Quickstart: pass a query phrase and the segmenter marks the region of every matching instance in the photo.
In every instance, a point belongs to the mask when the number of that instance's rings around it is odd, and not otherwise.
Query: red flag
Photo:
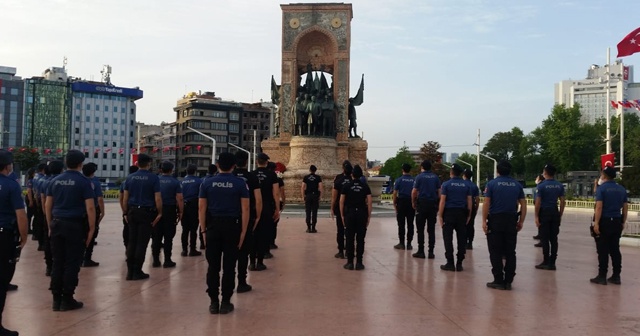
[[[169,151],[169,147],[168,146],[164,146],[166,147],[163,147],[163,152],[165,152]]]
[[[23,147],[22,149],[21,147],[19,151],[21,152],[25,152],[26,150],[27,149]]]
[[[190,146],[185,146],[184,149],[186,151],[190,149],[192,147]]]
[[[202,149],[202,145],[199,145],[195,148],[199,151]]]
[[[86,148],[85,147],[83,151],[85,152],[88,152],[88,149]]]
[[[10,152],[11,152],[15,149],[13,147],[9,147],[8,150]]]
[[[104,150],[106,151],[105,152],[107,153],[111,151],[113,149],[109,148]]]
[[[140,151],[142,153],[144,153],[148,150],[145,148],[141,148]]]
[[[617,109],[619,108],[619,104],[617,102],[613,101],[611,101],[611,104],[613,108]]]
[[[94,153],[95,152],[96,153],[100,152],[100,150],[99,148],[95,149]]]
[[[131,151],[131,153],[134,153],[138,150],[136,148],[132,148]]]
[[[154,147],[153,149],[153,153],[156,153],[159,149],[160,148]]]
[[[34,148],[30,151],[33,153],[38,153],[38,148]]]
[[[608,153],[610,154],[605,154],[601,155],[601,164],[602,168],[609,166],[613,167],[615,162],[615,153]]]
[[[50,154],[51,153],[51,149],[48,149],[48,148],[44,150],[44,154]]]
[[[56,153],[61,153],[63,150],[59,148],[57,150],[56,148]]]
[[[617,46],[618,52],[617,58],[622,57],[629,56],[635,53],[640,52],[640,28],[637,28],[620,41]]]
[[[124,148],[120,148],[119,150],[119,154],[123,154],[124,152]]]

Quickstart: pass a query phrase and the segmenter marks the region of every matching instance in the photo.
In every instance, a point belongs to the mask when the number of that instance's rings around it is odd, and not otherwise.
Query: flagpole
[[[620,116],[620,173],[622,173],[624,166],[624,114],[625,112],[624,107],[621,111]],[[623,88],[624,86],[624,78],[623,76],[622,83]],[[623,90],[620,91],[624,92]]]
[[[476,183],[479,189],[480,187],[480,129],[478,129],[477,132],[477,142],[476,140],[477,148],[477,155],[476,172],[477,174]]]
[[[607,63],[606,78],[607,76],[606,85],[606,140],[605,138],[606,144],[606,150],[605,154],[611,153],[611,147],[610,124],[610,106],[611,102],[610,93],[611,75],[610,73],[611,69],[610,64],[610,49],[608,46],[607,51]]]

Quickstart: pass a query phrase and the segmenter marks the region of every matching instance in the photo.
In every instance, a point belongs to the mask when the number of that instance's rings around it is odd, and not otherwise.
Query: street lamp
[[[215,164],[216,150],[216,140],[212,137],[207,135],[188,126],[187,127],[188,129],[202,136],[211,140],[212,142],[212,164]]]
[[[494,163],[494,176],[497,172],[497,161],[493,158],[486,155],[482,153],[479,153],[480,155],[493,161]]]
[[[3,148],[3,140],[4,134],[8,134],[11,132],[4,130],[3,120],[4,119],[0,118],[0,149]]]
[[[251,168],[251,159],[252,161],[251,155],[252,157],[251,152],[241,147],[231,143],[228,143],[228,145],[232,146],[242,151],[247,153],[249,156],[249,161],[247,165],[248,168]],[[255,158],[254,159],[255,161]]]
[[[473,169],[473,165],[458,158],[458,159],[455,160],[458,161],[459,161],[467,165],[471,168],[472,171]]]

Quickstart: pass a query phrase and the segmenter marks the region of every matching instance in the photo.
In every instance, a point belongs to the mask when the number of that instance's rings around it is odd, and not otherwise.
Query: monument
[[[322,176],[324,187],[322,201],[330,201],[333,178],[342,171],[341,164],[345,159],[366,169],[367,142],[357,136],[355,108],[364,102],[364,74],[356,94],[350,97],[350,54],[352,5],[341,3],[316,3],[298,4],[282,5],[282,63],[281,84],[277,85],[273,76],[271,81],[272,101],[277,107],[274,117],[274,136],[262,142],[262,150],[271,157],[271,161],[283,163],[287,168],[284,176],[287,200],[301,202],[300,185],[311,164],[318,166],[318,174]]]

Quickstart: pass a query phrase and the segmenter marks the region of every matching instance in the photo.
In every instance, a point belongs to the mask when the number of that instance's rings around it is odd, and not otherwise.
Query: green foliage
[[[512,171],[514,175],[524,173],[525,164],[521,145],[525,138],[522,130],[515,126],[510,132],[500,132],[493,135],[493,137],[488,140],[483,149],[482,153],[488,156],[492,157],[498,161],[503,160],[509,160],[513,166]]]
[[[442,181],[449,179],[449,169],[441,163],[442,157],[442,152],[439,151],[441,146],[438,142],[434,141],[428,141],[427,143],[423,144],[420,150],[420,156],[421,160],[427,160],[431,161],[432,166],[432,170],[435,174],[439,176]]]
[[[27,147],[23,147],[19,149],[14,149],[13,153],[14,165],[14,170],[23,172],[29,169],[38,165],[40,161],[40,156],[37,150]]]
[[[415,166],[414,161],[406,146],[402,146],[398,151],[396,155],[385,162],[383,166],[380,170],[380,175],[389,175],[394,180],[402,175],[402,168],[401,168],[404,163],[408,163],[413,167]]]

